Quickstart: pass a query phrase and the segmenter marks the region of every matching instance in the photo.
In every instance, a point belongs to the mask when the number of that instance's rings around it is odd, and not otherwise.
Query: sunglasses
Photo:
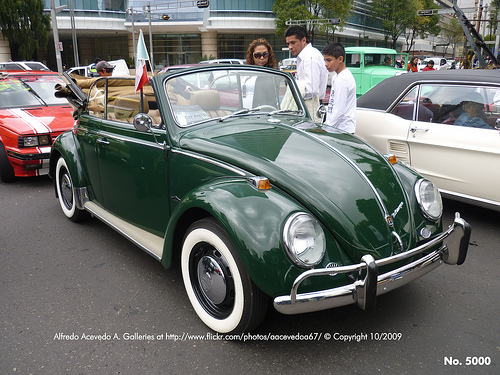
[[[255,53],[253,54],[254,58],[255,58],[259,59],[263,57],[265,58],[269,57],[269,52],[266,52],[262,53]]]

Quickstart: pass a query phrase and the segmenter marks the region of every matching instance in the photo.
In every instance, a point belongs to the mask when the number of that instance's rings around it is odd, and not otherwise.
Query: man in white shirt
[[[312,46],[308,41],[306,30],[300,26],[295,25],[289,27],[285,32],[285,37],[289,50],[293,56],[297,56],[297,68],[296,77],[299,82],[302,81],[305,86],[305,91],[303,95],[305,101],[308,109],[312,117],[318,120],[316,113],[319,106],[320,102],[325,96],[328,77],[328,73],[325,67],[323,57],[320,51]]]
[[[353,76],[347,68],[345,64],[345,51],[343,46],[339,43],[333,43],[326,46],[322,51],[325,65],[328,71],[337,73],[332,78],[330,96],[326,118],[324,125],[330,126],[350,133],[354,134],[356,127],[356,84]]]

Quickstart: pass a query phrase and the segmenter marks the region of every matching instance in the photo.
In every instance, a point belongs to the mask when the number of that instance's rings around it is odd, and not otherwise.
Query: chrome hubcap
[[[225,300],[227,287],[223,269],[213,257],[209,256],[204,256],[198,261],[197,271],[200,288],[205,297],[215,304],[220,304]]]

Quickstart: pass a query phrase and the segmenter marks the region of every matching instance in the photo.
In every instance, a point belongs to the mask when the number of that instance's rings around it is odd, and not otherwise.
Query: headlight
[[[19,147],[34,147],[39,146],[50,145],[50,139],[49,135],[42,135],[38,136],[31,136],[19,137],[18,143]]]
[[[322,228],[318,221],[310,215],[305,213],[297,213],[290,216],[287,220],[284,227],[283,236],[286,251],[291,260],[300,267],[307,268],[311,268],[321,262],[325,254],[326,244],[325,236]]]
[[[415,188],[415,192],[417,200],[423,213],[425,217],[432,220],[436,220],[441,217],[443,208],[442,203],[441,196],[436,186],[429,180],[422,179],[416,182]]]

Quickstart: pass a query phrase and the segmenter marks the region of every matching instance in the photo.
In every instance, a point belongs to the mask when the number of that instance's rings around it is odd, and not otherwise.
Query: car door
[[[500,131],[494,127],[500,115],[499,103],[495,102],[500,98],[500,88],[491,86],[446,84],[424,84],[419,87],[419,105],[414,107],[414,117],[409,129],[407,140],[410,156],[410,165],[431,180],[445,193],[468,198],[474,197],[479,200],[500,202],[500,190],[496,188],[500,185],[500,174],[495,170],[500,161]],[[483,101],[476,108],[482,108],[481,114],[473,125],[461,126],[458,119],[468,115],[464,112],[465,104],[470,103],[473,96]]]
[[[130,86],[129,92],[125,91],[124,87],[120,87],[120,92],[108,95],[106,118],[101,120],[99,136],[97,140],[98,148],[100,183],[104,200],[104,208],[113,214],[131,223],[159,236],[163,236],[165,231],[169,213],[169,198],[167,174],[168,150],[164,145],[166,138],[166,131],[161,129],[154,129],[153,133],[136,130],[132,123],[135,114],[149,112],[148,98],[143,98],[144,103],[141,111],[139,94],[135,94],[134,86]]]

